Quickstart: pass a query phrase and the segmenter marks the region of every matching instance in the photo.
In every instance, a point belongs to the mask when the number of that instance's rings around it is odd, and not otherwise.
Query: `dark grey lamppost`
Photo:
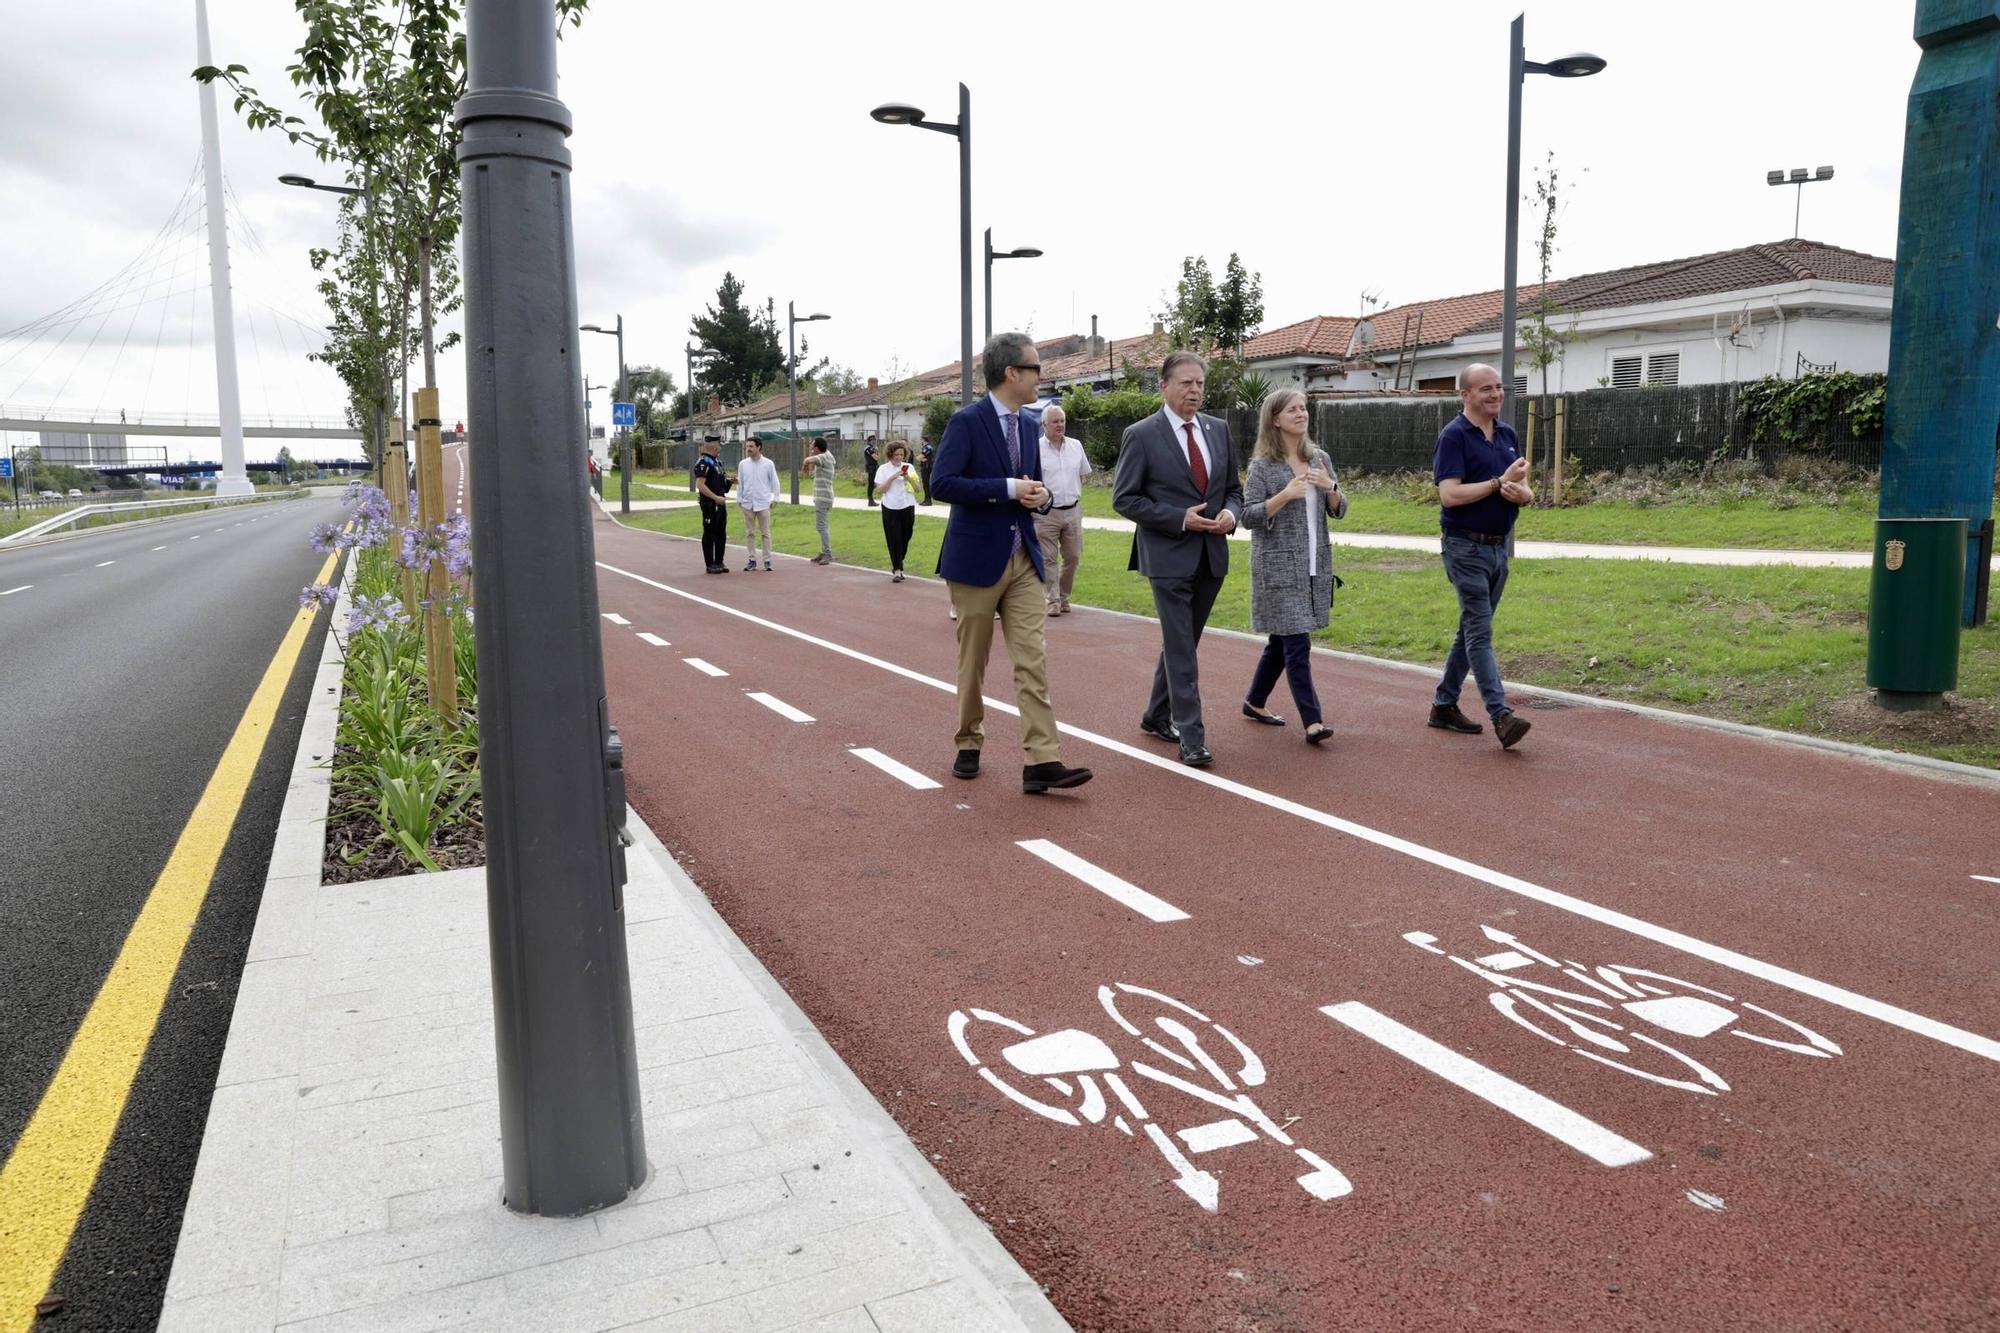
[[[595,324],[581,325],[582,331],[611,335],[617,339],[619,373],[614,402],[614,415],[617,402],[629,401],[629,392],[623,347],[622,313],[617,316],[615,329],[607,329]],[[628,430],[620,427],[621,513],[630,513],[630,490],[632,471],[631,449]]]
[[[1026,247],[1000,252],[993,250],[990,227],[984,231],[984,335],[987,342],[993,337],[992,299],[992,268],[994,261],[1010,259],[1029,259],[1043,256],[1044,252],[1038,248]]]
[[[1520,185],[1520,149],[1523,82],[1527,73],[1541,73],[1560,78],[1588,77],[1606,68],[1607,60],[1589,53],[1575,53],[1547,63],[1526,61],[1524,54],[1524,15],[1517,15],[1511,24],[1504,281],[1501,338],[1501,384],[1509,399],[1510,416],[1519,410],[1514,401],[1514,369],[1516,346],[1516,311]]]
[[[375,248],[375,233],[373,215],[374,195],[370,190],[358,187],[325,185],[300,174],[288,173],[278,176],[279,183],[289,186],[360,197],[364,202],[369,251],[372,260]],[[383,481],[382,469],[386,448],[386,396],[391,382],[386,356],[380,369],[383,375],[383,390],[376,398],[375,429],[376,481],[379,489]],[[370,308],[379,310],[379,269],[371,262]]]
[[[824,313],[816,313],[802,317],[796,316],[794,302],[788,301],[788,385],[790,397],[791,501],[794,505],[800,504],[800,464],[796,401],[796,323],[828,320],[831,316]]]
[[[970,198],[971,138],[972,134],[969,89],[962,82],[959,86],[959,119],[955,122],[934,122],[925,120],[920,109],[909,104],[887,103],[873,109],[870,116],[884,124],[902,124],[953,135],[959,140],[961,236],[961,404],[972,401],[972,294],[971,290],[972,230]]]
[[[557,97],[557,14],[551,0],[482,0],[467,7],[467,87],[455,110],[462,189],[467,400],[476,485],[472,498],[480,748],[504,1202],[512,1210],[549,1216],[572,1216],[619,1203],[643,1182],[647,1169],[626,946],[622,747],[608,720],[592,531],[584,476],[571,451],[581,413],[567,109]]]

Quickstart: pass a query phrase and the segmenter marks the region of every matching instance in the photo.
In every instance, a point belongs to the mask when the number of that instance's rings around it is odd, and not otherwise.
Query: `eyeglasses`
[[[1042,367],[1040,363],[1022,363],[1009,367],[1009,369],[1016,369],[1025,372],[1032,372],[1039,378],[1042,373]]]

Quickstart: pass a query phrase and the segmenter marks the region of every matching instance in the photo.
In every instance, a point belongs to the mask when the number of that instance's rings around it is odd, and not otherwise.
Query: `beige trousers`
[[[956,748],[978,750],[983,746],[983,680],[992,642],[996,609],[1012,670],[1022,723],[1025,764],[1037,764],[1060,759],[1059,737],[1047,686],[1045,639],[1046,598],[1026,549],[1013,555],[999,582],[987,587],[947,581],[948,592],[957,615],[959,723]]]
[[[1036,516],[1034,522],[1047,578],[1044,586],[1046,602],[1050,606],[1067,602],[1074,586],[1083,540],[1082,510],[1080,503],[1067,509],[1051,509],[1049,513]],[[1057,568],[1057,553],[1061,555],[1061,569]]]
[[[754,510],[743,506],[742,511],[745,521],[745,540],[746,552],[751,558],[755,558],[760,532],[764,561],[771,561],[771,509]]]

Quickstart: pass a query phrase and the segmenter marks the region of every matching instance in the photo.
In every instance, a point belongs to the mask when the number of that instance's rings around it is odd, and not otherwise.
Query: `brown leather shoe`
[[[1434,728],[1444,729],[1463,734],[1479,734],[1484,730],[1483,726],[1467,717],[1456,704],[1448,706],[1431,706],[1428,725]]]
[[[1502,713],[1494,719],[1495,733],[1504,749],[1511,749],[1531,730],[1531,723],[1510,710]]]

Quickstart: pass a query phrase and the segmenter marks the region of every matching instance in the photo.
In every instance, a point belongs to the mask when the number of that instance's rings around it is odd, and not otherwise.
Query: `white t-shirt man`
[[[1059,445],[1051,442],[1045,434],[1039,444],[1042,482],[1049,489],[1053,509],[1067,509],[1080,501],[1083,477],[1091,474],[1093,469],[1081,444],[1076,438],[1067,436]]]

